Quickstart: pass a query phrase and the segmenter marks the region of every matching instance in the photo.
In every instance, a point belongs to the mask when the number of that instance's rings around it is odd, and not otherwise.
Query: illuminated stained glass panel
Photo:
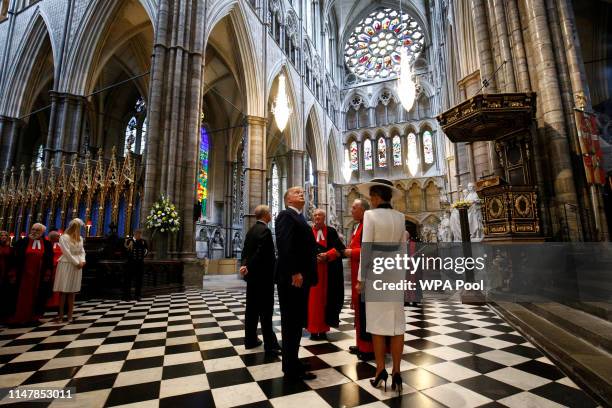
[[[198,200],[201,205],[202,216],[206,218],[207,212],[206,210],[207,206],[208,190],[207,186],[208,182],[208,171],[209,147],[209,136],[206,128],[202,125],[200,134],[199,165],[200,168],[198,176]]]
[[[387,165],[386,143],[385,139],[382,137],[378,139],[378,144],[377,148],[378,152],[378,163],[379,167],[386,167]]]
[[[395,135],[392,140],[393,154],[393,162],[394,166],[400,166],[402,163],[401,142],[399,135]]]
[[[371,13],[359,22],[355,27],[345,46],[345,61],[349,69],[359,77],[365,80],[382,79],[396,77],[400,70],[401,47],[406,47],[408,56],[413,64],[424,45],[424,34],[422,29],[414,18],[404,13],[400,15],[398,11],[388,8],[379,8]]]
[[[425,131],[423,134],[423,142],[424,156],[424,160],[426,164],[431,164],[434,162],[433,145],[432,135],[430,131]]]
[[[372,170],[373,168],[372,146],[372,144],[370,139],[366,139],[364,142],[364,169],[367,170]]]
[[[358,162],[359,158],[358,149],[356,141],[353,141],[350,145],[350,160],[351,170],[358,170]]]

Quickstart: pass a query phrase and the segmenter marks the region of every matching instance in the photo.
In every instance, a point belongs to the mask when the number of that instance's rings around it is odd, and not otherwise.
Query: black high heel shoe
[[[381,381],[384,381],[384,389],[386,393],[386,385],[388,377],[388,372],[387,374],[386,369],[383,369],[374,379],[370,379],[370,382],[373,387],[378,388],[379,385]]]
[[[396,373],[392,374],[392,390],[395,390],[397,386],[398,394],[399,395],[401,395],[402,391],[403,383],[401,375],[399,373]]]

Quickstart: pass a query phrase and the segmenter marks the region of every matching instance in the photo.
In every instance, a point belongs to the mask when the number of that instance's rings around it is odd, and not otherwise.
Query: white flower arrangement
[[[155,232],[170,232],[174,233],[178,231],[180,226],[180,217],[179,217],[174,204],[166,197],[163,194],[158,201],[154,203],[146,220],[146,224],[147,228],[152,230]]]

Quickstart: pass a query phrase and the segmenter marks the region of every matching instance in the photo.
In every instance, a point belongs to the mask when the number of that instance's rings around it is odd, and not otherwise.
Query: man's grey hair
[[[318,213],[322,213],[325,217],[326,215],[326,211],[324,209],[320,208],[316,208],[313,212],[313,216],[317,214]]]
[[[257,206],[254,211],[254,214],[257,220],[261,220],[266,214],[270,214],[270,210],[269,206],[265,205],[262,204]]]
[[[364,199],[359,198],[354,200],[354,203],[358,203],[364,211],[366,211],[370,209],[370,206],[368,201]]]
[[[37,227],[35,228],[41,228],[43,233],[46,231],[46,226],[40,223],[36,223],[34,224],[33,224],[31,228]]]

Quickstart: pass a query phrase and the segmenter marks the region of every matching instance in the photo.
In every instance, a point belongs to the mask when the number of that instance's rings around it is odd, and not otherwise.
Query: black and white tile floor
[[[317,380],[290,384],[283,380],[280,359],[264,355],[262,347],[246,351],[243,345],[243,329],[245,293],[239,290],[190,291],[147,299],[140,302],[92,301],[79,303],[76,313],[79,317],[70,325],[45,324],[35,328],[0,330],[0,388],[26,387],[76,387],[76,399],[40,403],[35,406],[99,407],[104,406],[159,407],[231,407],[245,405],[256,407],[350,407],[362,405],[370,407],[473,407],[477,406],[540,407],[589,407],[597,405],[542,354],[488,308],[445,302],[429,301],[421,308],[406,307],[406,339],[402,365],[403,395],[399,396],[388,387],[387,392],[370,386],[369,379],[376,373],[373,364],[361,362],[347,351],[354,342],[353,313],[347,306],[343,311],[341,327],[329,333],[329,342],[314,342],[303,336],[300,357],[310,363]],[[280,341],[280,318],[277,304],[274,319]]]

